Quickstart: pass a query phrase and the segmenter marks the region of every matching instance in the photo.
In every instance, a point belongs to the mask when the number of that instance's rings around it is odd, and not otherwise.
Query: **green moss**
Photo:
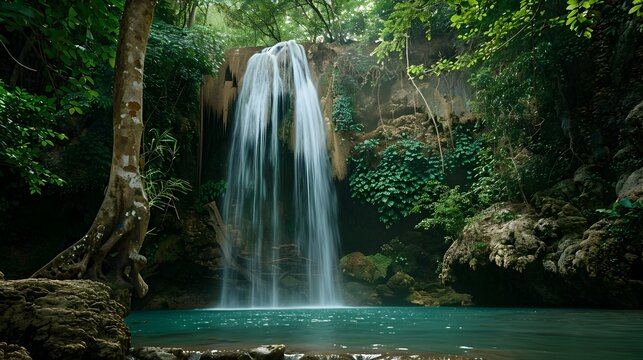
[[[374,276],[376,279],[386,277],[388,271],[388,267],[392,264],[392,259],[380,253],[376,253],[375,255],[366,256],[365,259],[371,262],[375,265],[374,269]]]

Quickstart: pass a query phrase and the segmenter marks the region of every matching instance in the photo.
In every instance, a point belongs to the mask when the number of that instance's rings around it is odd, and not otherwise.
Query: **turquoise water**
[[[455,308],[383,307],[365,308],[255,310],[185,310],[133,312],[125,319],[132,331],[132,346],[172,346],[197,349],[243,349],[265,344],[285,344],[289,352],[342,352],[375,354],[384,353],[435,353],[476,356],[486,359],[555,360],[584,359],[643,359],[643,311],[572,309]]]

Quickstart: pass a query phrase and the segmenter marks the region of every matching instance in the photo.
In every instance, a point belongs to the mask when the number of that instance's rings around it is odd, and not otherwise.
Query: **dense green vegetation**
[[[74,211],[83,214],[66,232],[51,235],[51,244],[58,247],[70,241],[88,227],[92,215],[100,203],[97,194],[103,193],[109,175],[112,150],[112,88],[118,27],[124,1],[118,0],[72,2],[68,1],[6,1],[0,4],[1,41],[5,55],[0,63],[0,116],[3,120],[0,125],[0,212],[3,218],[0,228],[18,239],[30,236],[28,224],[24,229],[21,209],[28,203],[35,202],[52,210],[67,199],[87,199],[76,204]],[[163,16],[158,16],[152,28],[145,65],[145,134],[142,152],[146,190],[152,207],[157,210],[151,227],[159,226],[168,211],[176,207],[179,197],[186,197],[196,182],[195,169],[182,164],[194,163],[198,144],[199,98],[202,76],[216,72],[223,53],[222,38],[212,28],[194,24],[190,27],[178,27],[184,14],[181,10],[160,6]]]

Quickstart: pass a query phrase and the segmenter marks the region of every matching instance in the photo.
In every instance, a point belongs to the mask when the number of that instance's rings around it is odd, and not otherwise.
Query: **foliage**
[[[462,168],[466,173],[466,179],[469,183],[473,178],[473,173],[474,167],[478,165],[479,161],[479,155],[483,146],[483,142],[479,137],[475,137],[471,130],[462,126],[456,126],[452,129],[455,136],[455,140],[452,148],[445,156],[445,169],[447,173],[453,173]]]
[[[78,113],[82,114],[90,102],[100,96],[93,88],[94,82],[92,72],[101,64],[110,64],[114,67],[115,55],[115,47],[118,33],[119,21],[124,2],[120,0],[62,0],[58,1],[36,0],[21,0],[0,3],[0,21],[7,33],[0,34],[0,41],[18,53],[30,54],[33,59],[39,59],[38,63],[30,65],[39,70],[47,84],[46,90],[60,102],[62,108],[71,114]]]
[[[567,0],[568,7],[565,9],[569,11],[567,14],[565,23],[570,29],[582,34],[584,37],[591,38],[593,30],[590,26],[592,22],[591,8],[597,4],[602,2],[602,0]]]
[[[190,28],[198,22],[204,25],[207,19],[209,8],[219,2],[219,0],[159,0],[155,9],[155,18],[181,28]]]
[[[28,93],[21,88],[7,89],[2,81],[0,81],[0,116],[3,120],[0,124],[0,165],[6,165],[11,169],[17,171],[27,184],[31,194],[40,193],[42,188],[47,184],[63,185],[63,181],[60,177],[54,174],[44,166],[41,159],[44,150],[54,146],[54,141],[67,139],[65,135],[52,129],[56,121],[55,108],[53,99]]]
[[[353,115],[353,100],[349,94],[349,91],[336,79],[333,82],[333,96],[332,119],[335,131],[348,132],[359,132],[363,131],[363,125],[355,121]],[[336,78],[335,73],[333,77]]]
[[[438,1],[415,0],[407,1],[397,2],[383,24],[383,28],[380,37],[381,40],[374,52],[380,60],[392,53],[397,53],[401,58],[406,48],[408,32],[414,25],[419,23],[427,40],[431,40],[431,22],[432,16],[435,12]]]
[[[39,0],[14,0],[0,2],[0,39],[3,49],[9,56],[3,59],[0,75],[4,82],[0,83],[2,100],[2,118],[9,120],[2,123],[2,161],[24,179],[32,194],[39,193],[45,184],[63,184],[62,179],[50,172],[41,160],[44,149],[52,149],[54,141],[67,138],[55,126],[63,117],[64,113],[71,115],[80,115],[85,113],[95,101],[104,99],[108,95],[99,93],[95,88],[94,74],[98,68],[113,66],[120,15],[123,8],[123,0],[72,1],[68,0],[55,1]]]
[[[506,170],[508,166],[504,160],[499,157],[494,156],[492,147],[483,147],[478,154],[478,163],[473,172],[473,182],[470,188],[470,192],[481,208],[487,207],[496,202],[516,198],[518,195],[511,186],[512,178],[506,175]]]
[[[145,66],[145,101],[149,109],[148,116],[154,126],[167,127],[177,113],[193,113],[198,107],[199,93],[203,75],[214,74],[217,70],[222,57],[223,50],[217,38],[217,34],[208,28],[196,26],[190,29],[181,29],[157,20],[152,26]]]
[[[351,194],[355,198],[376,206],[380,215],[380,221],[389,226],[408,215],[413,203],[419,199],[421,188],[427,180],[441,178],[439,159],[429,157],[427,145],[415,140],[403,140],[388,146],[379,154],[372,152],[379,142],[375,140],[367,140],[353,148],[353,155],[350,160],[353,171],[350,177]]]
[[[185,194],[191,190],[191,186],[188,181],[170,176],[171,171],[178,154],[179,145],[177,139],[172,136],[169,129],[162,131],[155,129],[151,129],[148,133],[147,139],[141,156],[145,165],[143,173],[145,188],[150,206],[165,212],[172,208],[176,213],[176,203],[179,199],[179,194]]]
[[[608,229],[610,235],[620,240],[639,240],[638,236],[643,232],[643,200],[639,199],[634,202],[627,198],[623,198],[613,203],[609,209],[598,209],[597,212],[606,215],[610,221]]]
[[[628,14],[634,14],[639,17],[643,17],[643,0],[633,0],[632,2],[632,6],[628,12]]]
[[[158,20],[152,26],[145,62],[144,85],[145,83],[144,101],[146,109],[146,128],[169,130],[178,136],[177,141],[185,149],[194,144],[197,130],[183,119],[198,114],[199,109],[200,89],[202,83],[203,75],[214,74],[222,58],[222,46],[216,33],[210,29],[196,25],[189,29],[181,29]]]
[[[336,0],[332,1],[320,0],[230,0],[217,3],[217,7],[225,16],[226,23],[233,38],[232,42],[239,46],[271,45],[277,42],[289,39],[312,43],[321,41],[328,42],[343,42],[373,38],[372,34],[377,33],[381,23],[376,15],[377,4],[383,1],[367,0]]]
[[[522,193],[524,198],[529,193],[539,190],[559,180],[569,172],[572,162],[561,160],[573,154],[570,110],[565,100],[567,89],[565,69],[581,59],[585,45],[583,41],[568,32],[550,37],[544,37],[533,44],[531,52],[521,52],[519,47],[513,51],[506,51],[507,58],[493,57],[472,72],[470,82],[477,93],[471,107],[480,117],[479,125],[484,131],[488,149],[485,154],[487,160],[480,165],[487,168],[476,171],[492,178],[480,179],[487,186],[494,185],[488,189],[478,188],[481,195],[487,198],[484,202],[489,203],[491,192],[506,192],[506,199],[514,199],[516,193]]]
[[[507,48],[528,40],[536,38],[551,30],[563,33],[562,29],[567,28],[571,32],[587,38],[591,38],[593,19],[602,0],[567,0],[566,4],[561,1],[548,1],[526,0],[517,1],[501,0],[413,0],[398,3],[384,24],[381,36],[382,40],[375,52],[381,60],[392,53],[403,54],[406,48],[406,38],[410,30],[415,26],[420,26],[424,29],[426,39],[431,39],[431,24],[437,13],[451,12],[450,23],[451,27],[457,30],[459,41],[467,45],[467,49],[452,57],[441,59],[433,64],[414,64],[409,68],[411,75],[422,75],[428,72],[438,74],[442,72],[472,67],[504,52]],[[641,6],[640,0],[633,0],[630,14],[640,14]],[[447,4],[449,9],[440,6]]]
[[[459,185],[452,188],[435,181],[431,181],[426,184],[421,197],[415,205],[412,211],[428,213],[430,215],[419,222],[415,228],[427,230],[438,228],[443,230],[449,238],[457,236],[464,227],[469,217],[475,214],[476,208],[474,207],[469,194],[460,190]]]
[[[227,184],[224,180],[215,181],[209,180],[202,184],[198,189],[195,202],[195,208],[199,211],[203,210],[204,205],[216,200],[224,194],[226,190]]]
[[[113,135],[112,124],[109,114],[103,112],[98,114],[88,114],[86,119],[88,123],[82,134],[74,138],[73,142],[63,148],[60,158],[60,162],[54,165],[54,169],[66,180],[66,185],[62,190],[67,192],[97,191],[102,192],[108,181],[112,158]]]

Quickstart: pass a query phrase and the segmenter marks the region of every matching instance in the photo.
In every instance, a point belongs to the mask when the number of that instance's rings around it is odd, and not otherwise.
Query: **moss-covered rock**
[[[413,287],[415,284],[415,279],[411,276],[403,272],[397,272],[387,280],[386,286],[391,289],[395,292],[399,294],[407,294],[411,292]]]
[[[363,281],[372,284],[386,277],[388,269],[391,263],[391,259],[379,253],[371,256],[366,256],[360,252],[354,252],[345,256],[340,259],[340,269],[343,275],[351,279]]]

